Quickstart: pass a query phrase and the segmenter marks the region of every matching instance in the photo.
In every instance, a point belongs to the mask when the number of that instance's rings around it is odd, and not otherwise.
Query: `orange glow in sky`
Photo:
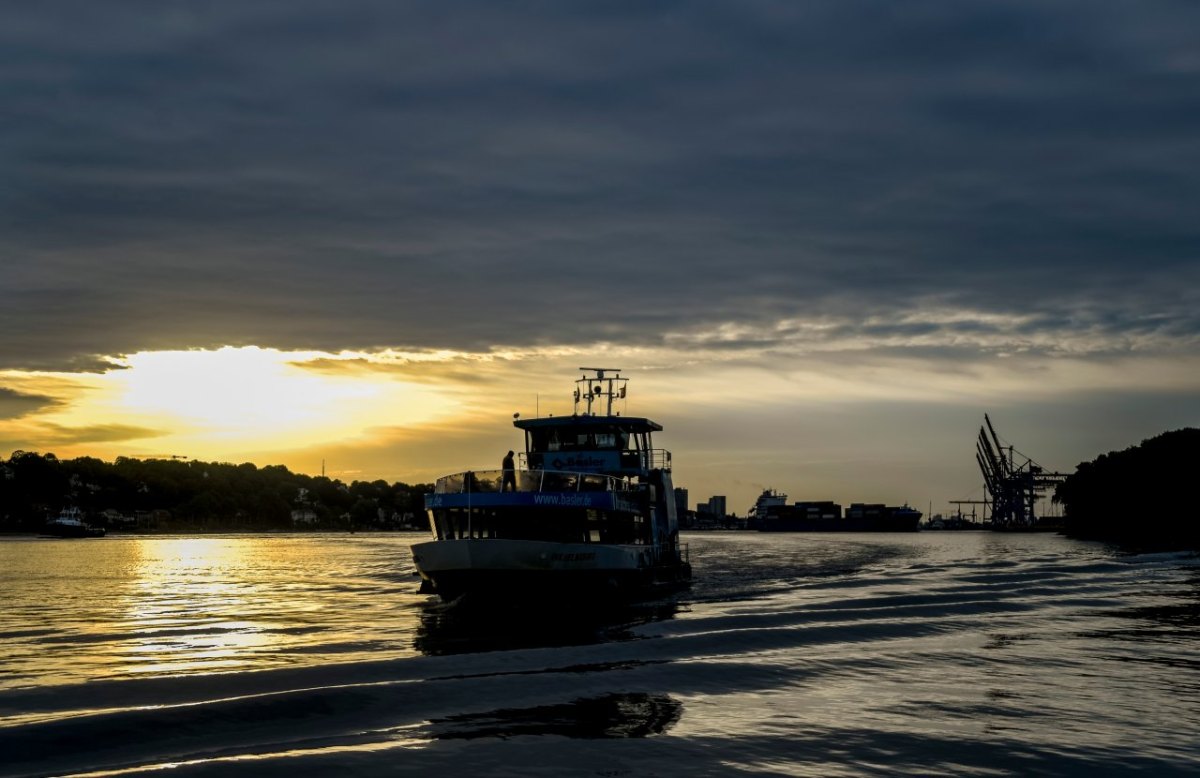
[[[193,458],[236,459],[236,451],[299,448],[366,435],[376,426],[426,423],[453,410],[457,404],[434,389],[384,373],[354,368],[313,370],[306,366],[317,359],[339,361],[328,354],[285,352],[270,349],[228,347],[217,350],[142,352],[119,360],[124,368],[97,375],[53,376],[26,379],[26,392],[41,388],[55,394],[58,403],[24,421],[34,449],[38,430],[53,430],[59,441],[47,440],[48,448],[69,454],[82,448],[134,455],[154,456],[179,453]],[[96,441],[90,430],[115,429],[109,441]],[[69,441],[71,431],[78,431],[79,442]]]
[[[674,349],[559,349],[522,352],[329,353],[284,351],[256,347],[140,352],[113,360],[121,367],[101,373],[3,373],[5,385],[42,403],[0,422],[0,446],[55,453],[60,457],[181,457],[238,463],[282,464],[299,473],[326,473],[344,481],[381,479],[425,484],[449,472],[497,466],[504,451],[524,445],[511,417],[571,413],[571,391],[579,364],[620,367],[631,380],[629,399],[618,409],[624,415],[648,416],[666,426],[656,444],[674,451],[676,485],[728,496],[733,510],[743,511],[763,487],[778,487],[796,498],[927,502],[969,494],[977,478],[970,447],[983,411],[1017,401],[1051,403],[1087,390],[1112,395],[1152,374],[1163,392],[1184,390],[1194,382],[1193,361],[1133,356],[1106,364],[1068,358],[1024,361],[1020,355],[997,357],[951,368],[876,354],[795,354],[779,364],[690,345]],[[1001,410],[999,423],[1054,466],[1067,468],[1110,447],[1136,442],[1140,431],[1126,432],[1113,424],[1110,436],[1061,455],[1061,464],[1044,452],[1061,438],[1030,417],[1023,431]],[[934,428],[932,409],[951,422]]]

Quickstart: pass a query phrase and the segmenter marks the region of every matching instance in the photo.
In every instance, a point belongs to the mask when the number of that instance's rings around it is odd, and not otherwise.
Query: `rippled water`
[[[416,592],[408,548],[416,537],[395,535],[287,535],[207,537],[114,537],[83,541],[0,538],[0,775],[129,774],[173,767],[172,773],[355,775],[423,774],[653,776],[693,775],[956,775],[1195,774],[1200,771],[1200,561],[1187,554],[1132,556],[1055,536],[966,532],[901,535],[697,534],[688,537],[697,579],[690,591],[669,600],[607,613],[459,612]]]

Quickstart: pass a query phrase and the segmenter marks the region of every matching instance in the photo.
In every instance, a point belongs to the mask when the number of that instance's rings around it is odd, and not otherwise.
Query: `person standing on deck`
[[[503,477],[502,478],[502,487],[501,491],[508,491],[511,484],[511,491],[517,491],[515,475],[514,453],[511,449],[504,458],[502,464]]]

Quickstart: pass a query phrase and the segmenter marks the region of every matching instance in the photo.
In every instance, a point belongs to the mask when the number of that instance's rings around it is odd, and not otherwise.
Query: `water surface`
[[[671,599],[609,612],[459,612],[417,592],[408,548],[418,537],[401,535],[293,535],[0,540],[0,775],[136,774],[173,766],[173,773],[319,774],[656,775],[958,775],[1193,774],[1200,770],[1195,734],[1200,728],[1200,565],[1191,554],[1125,556],[1108,547],[1053,536],[947,532],[904,535],[697,533],[688,537],[697,579],[690,591]]]

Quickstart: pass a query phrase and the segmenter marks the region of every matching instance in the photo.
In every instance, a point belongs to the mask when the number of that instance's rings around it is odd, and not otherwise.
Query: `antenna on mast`
[[[574,394],[576,416],[578,413],[581,400],[586,401],[585,415],[593,415],[593,403],[598,403],[602,397],[606,399],[605,415],[613,416],[613,399],[626,397],[627,380],[620,375],[620,368],[601,368],[579,367],[585,375],[576,381],[577,387]]]

